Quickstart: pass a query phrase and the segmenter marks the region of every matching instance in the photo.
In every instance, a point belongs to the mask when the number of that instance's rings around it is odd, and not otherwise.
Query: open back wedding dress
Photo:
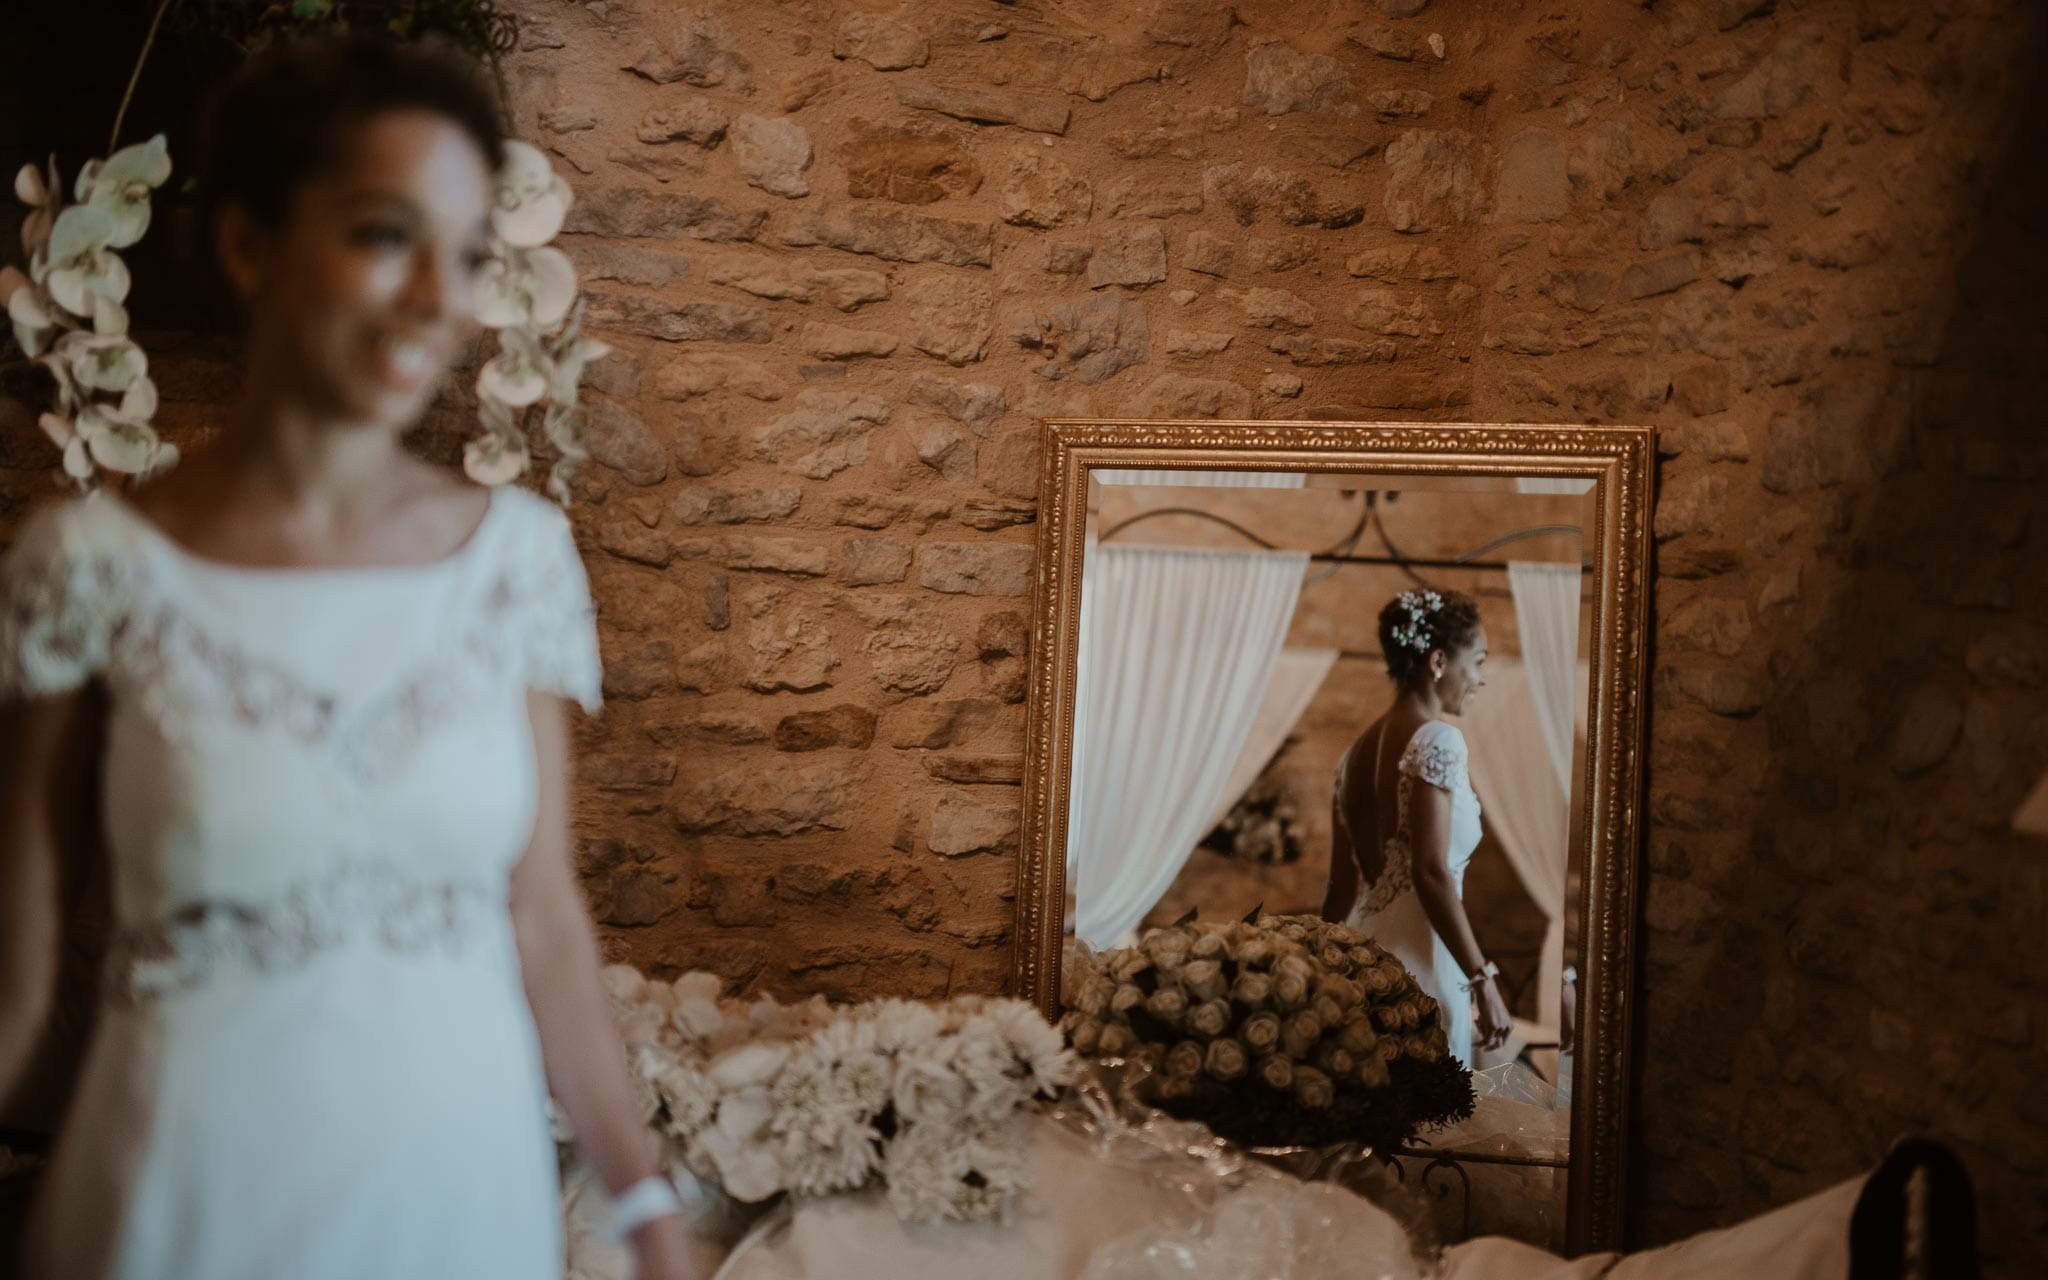
[[[1398,761],[1397,826],[1385,844],[1379,877],[1363,887],[1345,922],[1392,952],[1442,1008],[1443,1023],[1452,1052],[1467,1068],[1473,1064],[1473,1003],[1460,966],[1426,916],[1414,882],[1409,816],[1413,787],[1419,782],[1448,792],[1452,801],[1446,864],[1461,899],[1465,873],[1482,835],[1480,803],[1469,779],[1467,746],[1461,732],[1443,721],[1427,721],[1415,731]],[[1335,812],[1338,829],[1355,859],[1359,834],[1351,831],[1343,803],[1356,743],[1339,763]],[[1370,765],[1377,790],[1378,752]],[[1384,729],[1372,738],[1376,748],[1384,736]]]
[[[29,1276],[216,1280],[558,1280],[562,1268],[557,1181],[537,1038],[523,990],[508,904],[508,874],[529,843],[537,806],[535,747],[525,698],[530,687],[597,704],[599,666],[584,574],[562,513],[525,491],[500,489],[470,541],[441,561],[393,568],[267,569],[227,565],[188,553],[121,500],[103,492],[71,501],[34,519],[0,571],[0,698],[60,693],[100,678],[108,691],[103,814],[115,925],[94,1039],[31,1226]]]

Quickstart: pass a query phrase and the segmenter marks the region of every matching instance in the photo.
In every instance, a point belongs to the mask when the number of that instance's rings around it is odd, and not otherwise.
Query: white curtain
[[[1576,722],[1574,710],[1582,572],[1577,565],[1542,562],[1509,561],[1508,570],[1524,664],[1528,668],[1530,689],[1544,734],[1543,744],[1562,791],[1569,795],[1573,735]]]
[[[1487,687],[1471,702],[1461,721],[1470,749],[1470,769],[1489,830],[1494,834],[1529,896],[1549,922],[1539,970],[1538,1019],[1553,1040],[1559,1024],[1564,902],[1568,848],[1569,792],[1560,787],[1548,761],[1544,730],[1536,709],[1528,669],[1518,660],[1506,657],[1488,660]]]
[[[1265,697],[1256,714],[1245,745],[1212,811],[1203,832],[1213,829],[1234,808],[1270,762],[1307,709],[1340,655],[1338,649],[1285,649],[1277,658]]]
[[[1110,545],[1090,549],[1084,567],[1068,834],[1068,875],[1075,888],[1076,934],[1093,947],[1113,945],[1140,922],[1171,886],[1200,837],[1251,732],[1296,607],[1307,563],[1305,552],[1221,551]]]
[[[1574,735],[1583,718],[1584,666],[1577,655],[1582,571],[1572,564],[1511,561],[1508,566],[1523,660],[1498,659],[1488,665],[1489,690],[1474,701],[1465,718],[1472,747],[1472,772],[1489,824],[1531,898],[1549,920],[1538,970],[1538,1021],[1550,1032],[1559,1027]]]

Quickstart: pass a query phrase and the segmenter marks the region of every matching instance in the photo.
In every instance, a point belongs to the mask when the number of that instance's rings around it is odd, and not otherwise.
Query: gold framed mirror
[[[1465,664],[1456,707],[1429,691],[1430,709],[1465,721],[1457,743],[1470,766],[1474,836],[1443,841],[1475,940],[1524,940],[1492,955],[1504,972],[1465,995],[1460,973],[1433,978],[1452,1055],[1471,1065],[1480,1107],[1540,1104],[1559,1142],[1538,1159],[1475,1157],[1480,1173],[1547,1168],[1546,1206],[1512,1233],[1577,1253],[1621,1244],[1643,780],[1654,435],[1649,427],[1516,424],[1054,420],[1045,423],[1012,990],[1060,1016],[1063,953],[1104,954],[1178,922],[1319,913],[1399,949],[1373,891],[1400,878],[1365,859],[1352,915],[1343,917],[1337,868],[1351,849],[1394,850],[1380,816],[1394,813],[1406,849],[1409,762],[1423,729],[1402,749],[1372,724],[1394,725],[1422,655],[1441,667],[1446,651],[1380,620],[1395,598],[1439,610],[1448,596],[1478,618],[1452,655]],[[1467,1227],[1487,1194],[1528,1201],[1528,1182],[1501,1191],[1463,1173]],[[1455,1015],[1491,981],[1501,1001],[1464,1024]],[[1363,784],[1346,781],[1366,750],[1376,766]],[[1358,813],[1375,826],[1370,841],[1349,834]],[[1411,640],[1415,660],[1387,651]]]

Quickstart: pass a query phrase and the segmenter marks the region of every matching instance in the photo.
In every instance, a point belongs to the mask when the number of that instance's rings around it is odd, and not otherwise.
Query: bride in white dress
[[[1323,917],[1348,923],[1393,952],[1441,1007],[1452,1052],[1470,1068],[1477,1049],[1504,1044],[1511,1025],[1494,966],[1485,960],[1461,902],[1464,873],[1481,837],[1480,806],[1469,779],[1464,735],[1440,717],[1460,714],[1485,681],[1486,639],[1475,601],[1456,592],[1406,591],[1380,612],[1379,636],[1397,692],[1393,706],[1345,752],[1337,768],[1333,806],[1333,847]]]
[[[482,490],[406,454],[399,442],[473,332],[473,290],[500,151],[496,107],[470,67],[421,51],[352,43],[293,46],[250,66],[224,99],[204,191],[217,259],[249,322],[242,396],[218,441],[130,499],[103,490],[40,513],[18,536],[0,577],[0,1093],[20,1081],[52,1002],[62,868],[105,858],[115,920],[92,1042],[31,1222],[28,1274],[47,1280],[559,1280],[563,1264],[556,1159],[545,1110],[550,1088],[601,1180],[620,1197],[614,1225],[635,1244],[641,1278],[694,1274],[613,1027],[568,847],[566,697],[595,710],[601,682],[590,600],[567,521],[547,502],[516,489]]]

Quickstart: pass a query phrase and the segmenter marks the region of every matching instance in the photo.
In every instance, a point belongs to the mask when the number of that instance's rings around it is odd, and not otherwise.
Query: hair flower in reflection
[[[1384,1151],[1398,1148],[1422,1129],[1468,1116],[1474,1104],[1470,1073],[1452,1056],[1438,1006],[1393,955],[1347,926],[1308,916],[1278,916],[1228,924],[1193,922],[1151,932],[1138,945],[1094,955],[1061,1025],[1077,1053],[1137,1062],[1146,1073],[1135,1085],[1137,1100],[1184,1118],[1202,1121],[1221,1136],[1248,1145],[1317,1145],[1355,1141]]]
[[[1394,626],[1392,635],[1399,644],[1426,654],[1435,646],[1430,623],[1431,616],[1442,609],[1444,604],[1442,596],[1434,591],[1418,591],[1409,590],[1396,597],[1397,604],[1405,610],[1408,616],[1408,622]]]

